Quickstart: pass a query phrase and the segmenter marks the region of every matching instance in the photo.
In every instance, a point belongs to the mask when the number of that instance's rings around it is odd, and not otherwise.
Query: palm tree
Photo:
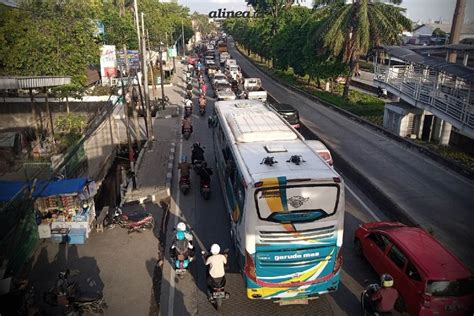
[[[344,88],[343,97],[348,99],[350,81],[357,63],[358,57],[367,53],[371,47],[378,46],[384,44],[398,44],[400,41],[400,34],[405,30],[411,30],[411,21],[403,15],[405,9],[383,2],[389,2],[395,4],[400,4],[401,0],[378,1],[376,0],[352,0],[351,4],[343,0],[315,0],[315,8],[327,11],[327,16],[321,26],[316,30],[315,37],[328,52],[334,56],[342,56],[343,62],[349,64],[349,70]]]

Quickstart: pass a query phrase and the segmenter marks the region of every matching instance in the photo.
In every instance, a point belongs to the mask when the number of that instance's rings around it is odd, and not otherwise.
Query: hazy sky
[[[409,18],[415,21],[421,20],[426,21],[429,19],[438,20],[440,17],[451,22],[456,0],[404,0],[401,6],[407,8]],[[178,0],[179,3],[189,7],[192,12],[196,11],[207,14],[212,10],[216,10],[220,8],[228,10],[246,10],[246,2],[243,0]],[[474,0],[466,0],[465,22],[474,22]]]

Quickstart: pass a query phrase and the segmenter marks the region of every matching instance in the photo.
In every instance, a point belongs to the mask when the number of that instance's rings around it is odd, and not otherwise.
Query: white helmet
[[[220,253],[220,246],[217,244],[213,244],[211,247],[210,251],[212,255],[216,255]]]
[[[186,224],[183,222],[179,222],[176,227],[177,229],[177,231],[184,231],[182,232],[186,231]]]

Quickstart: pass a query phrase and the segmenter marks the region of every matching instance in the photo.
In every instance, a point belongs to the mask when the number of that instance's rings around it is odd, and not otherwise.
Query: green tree
[[[25,1],[20,3],[22,9],[9,9],[4,7],[0,8],[0,14],[2,18],[0,22],[0,49],[1,71],[4,75],[45,76],[72,76],[72,87],[78,88],[83,86],[86,82],[86,66],[97,63],[99,58],[99,45],[94,34],[97,28],[95,22],[100,16],[102,5],[100,0],[66,1],[45,0],[43,1]]]
[[[316,7],[327,11],[328,14],[321,26],[316,31],[315,38],[331,55],[336,57],[341,56],[344,63],[349,64],[349,71],[347,74],[343,95],[346,100],[348,97],[350,81],[357,63],[358,57],[367,53],[371,47],[383,44],[395,44],[400,42],[400,34],[405,30],[411,30],[411,21],[403,15],[404,9],[393,5],[377,1],[361,0],[355,0],[351,3],[347,3],[342,0],[320,0],[316,1]],[[401,0],[393,0],[388,2],[399,4]]]
[[[102,18],[101,20],[104,25],[105,30],[104,43],[110,45],[114,45],[121,50],[124,44],[130,49],[138,49],[138,40],[135,27],[133,7],[127,6],[123,7],[115,5],[112,2],[104,1]],[[116,1],[125,4],[125,0]]]
[[[435,37],[445,38],[446,36],[446,32],[442,31],[440,28],[436,28],[432,33],[432,36]]]

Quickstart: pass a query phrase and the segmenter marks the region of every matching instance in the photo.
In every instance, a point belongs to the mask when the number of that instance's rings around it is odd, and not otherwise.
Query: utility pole
[[[456,3],[451,30],[450,39],[449,43],[451,44],[455,44],[459,43],[460,34],[461,32],[464,20],[464,15],[466,3],[466,0],[457,0]],[[449,62],[452,63],[456,63],[457,58],[457,54],[456,52],[452,52],[449,56]]]
[[[137,34],[139,47],[139,51],[140,53],[142,52],[141,45],[141,41],[139,21],[138,12],[137,0],[134,0],[134,13],[136,25]]]
[[[143,60],[142,67],[143,80],[144,92],[144,99],[146,110],[146,115],[149,128],[149,136],[148,141],[154,140],[153,129],[152,125],[151,112],[149,99],[148,78],[148,63],[147,65],[148,55],[146,49],[146,37],[144,25],[144,14],[142,11],[141,15],[142,33],[142,48]],[[150,138],[151,135],[151,139]]]
[[[175,47],[174,41],[173,34],[171,31],[171,40],[172,46],[173,52]],[[173,54],[173,73],[176,72],[175,56]]]
[[[160,79],[161,87],[162,96],[161,103],[162,109],[165,109],[165,101],[164,84],[164,75],[163,71],[162,54],[162,50],[161,52],[162,46],[160,45],[164,44],[160,41],[159,48],[159,55],[160,71],[161,81]]]
[[[186,52],[185,42],[184,33],[184,26],[183,21],[181,21],[182,33],[182,38],[183,54],[183,59],[184,59]]]
[[[131,99],[126,97],[125,90],[125,88],[123,80],[123,68],[122,66],[120,73],[122,96],[122,104],[124,109],[125,121],[125,127],[127,139],[128,147],[128,158],[130,163],[130,167],[132,178],[133,189],[136,189],[136,182],[134,166],[134,157],[133,148],[131,142],[131,138],[129,128],[128,106],[131,102]]]

